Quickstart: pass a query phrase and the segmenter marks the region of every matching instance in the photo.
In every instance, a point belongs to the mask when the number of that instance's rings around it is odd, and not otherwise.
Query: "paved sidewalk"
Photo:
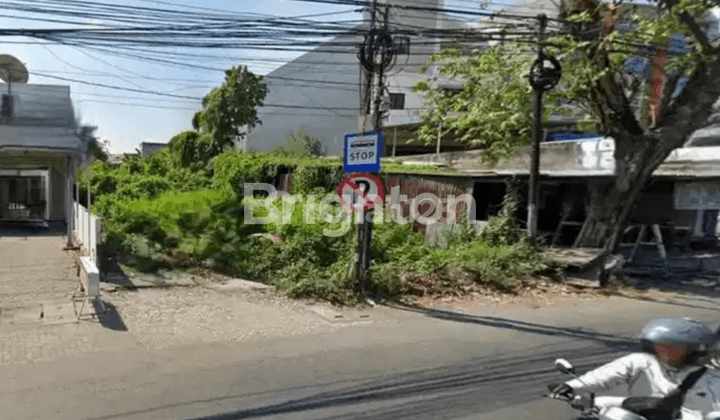
[[[0,317],[2,317],[2,310],[8,308],[39,308],[40,302],[69,300],[78,284],[77,272],[71,254],[63,249],[67,242],[66,237],[54,231],[26,231],[1,229],[0,234]]]
[[[111,331],[96,322],[69,323],[56,325],[44,325],[40,324],[17,326],[0,326],[0,366],[13,366],[41,362],[52,361],[66,357],[79,356],[83,354],[110,351],[118,351],[135,348],[137,343],[134,337],[126,332]]]
[[[376,308],[372,310],[343,310],[324,304],[312,304],[288,299],[274,294],[273,290],[259,285],[255,287],[239,279],[236,283],[218,284],[190,287],[139,289],[135,291],[121,291],[105,294],[104,299],[117,307],[118,318],[144,348],[163,348],[197,343],[220,342],[246,342],[269,337],[281,337],[334,332],[349,326],[396,323],[397,319],[390,314],[393,310],[386,308]]]

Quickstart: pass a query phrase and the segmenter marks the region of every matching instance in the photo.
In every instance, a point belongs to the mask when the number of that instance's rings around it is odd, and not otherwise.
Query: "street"
[[[669,304],[617,297],[564,302],[541,308],[519,305],[507,307],[491,306],[461,313],[435,309],[421,313],[397,308],[381,308],[394,316],[395,323],[367,323],[318,333],[234,342],[198,343],[152,350],[133,345],[49,361],[0,368],[4,380],[0,386],[0,411],[5,419],[198,419],[411,419],[570,418],[573,411],[561,402],[541,399],[547,383],[563,380],[552,364],[558,356],[572,361],[580,373],[634,348],[634,338],[646,318],[658,316],[692,316],[716,326],[718,310],[715,301],[676,295]]]

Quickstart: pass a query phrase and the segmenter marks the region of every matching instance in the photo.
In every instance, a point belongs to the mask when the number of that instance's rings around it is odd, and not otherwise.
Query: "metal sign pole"
[[[372,9],[372,27],[371,31],[373,35],[366,40],[368,50],[374,50],[374,54],[362,58],[364,67],[371,69],[374,81],[373,91],[374,95],[373,102],[373,132],[382,134],[382,122],[383,118],[382,101],[384,90],[384,73],[386,65],[386,59],[391,55],[392,41],[387,44],[388,32],[388,19],[389,7],[383,13],[378,10],[377,0],[373,0]],[[367,293],[367,286],[371,276],[370,270],[372,234],[372,220],[374,213],[374,209],[366,209],[364,205],[360,212],[362,219],[359,224],[357,233],[358,241],[358,251],[356,257],[356,266],[357,280],[363,293]],[[382,14],[382,28],[376,29],[378,12]],[[376,152],[378,161],[383,149],[377,148]],[[369,172],[373,175],[379,174],[379,168],[375,171]]]

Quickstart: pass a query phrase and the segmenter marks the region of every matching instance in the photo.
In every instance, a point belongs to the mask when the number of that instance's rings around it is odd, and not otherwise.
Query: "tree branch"
[[[640,125],[633,111],[629,100],[621,84],[615,77],[609,62],[606,52],[600,47],[596,52],[595,58],[598,62],[598,68],[606,73],[597,81],[596,86],[600,93],[607,101],[608,108],[617,116],[622,127],[631,134],[635,136],[643,134],[644,131]]]
[[[686,25],[693,35],[693,36],[701,46],[703,53],[710,55],[714,54],[718,52],[716,48],[712,46],[706,34],[694,18],[686,12],[681,12],[679,15],[679,20]],[[676,6],[675,0],[660,0],[665,3],[669,10]]]
[[[689,66],[685,65],[678,69],[672,74],[665,72],[667,78],[665,83],[661,105],[660,109],[661,111],[659,120],[662,120],[665,116],[670,108],[672,101],[672,96],[677,89],[679,81],[685,74]]]
[[[702,126],[713,113],[713,106],[720,97],[720,84],[714,82],[720,78],[720,59],[716,58],[714,61],[700,64],[697,70],[680,95],[674,102],[661,122],[660,126],[652,130],[652,135],[659,147],[658,159],[663,159],[673,150],[683,145],[687,139],[697,128]]]

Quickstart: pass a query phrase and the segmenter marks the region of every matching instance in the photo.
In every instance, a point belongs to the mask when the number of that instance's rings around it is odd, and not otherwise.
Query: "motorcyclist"
[[[642,351],[624,356],[565,383],[557,386],[551,385],[557,395],[571,398],[578,392],[596,392],[605,391],[624,384],[631,389],[642,376],[646,377],[651,389],[651,397],[665,397],[674,390],[688,374],[698,369],[699,365],[710,361],[710,349],[716,341],[716,335],[708,326],[689,318],[663,318],[652,320],[645,324],[640,335]],[[720,419],[720,377],[708,370],[695,384],[686,395],[684,404],[681,410],[682,419]]]

